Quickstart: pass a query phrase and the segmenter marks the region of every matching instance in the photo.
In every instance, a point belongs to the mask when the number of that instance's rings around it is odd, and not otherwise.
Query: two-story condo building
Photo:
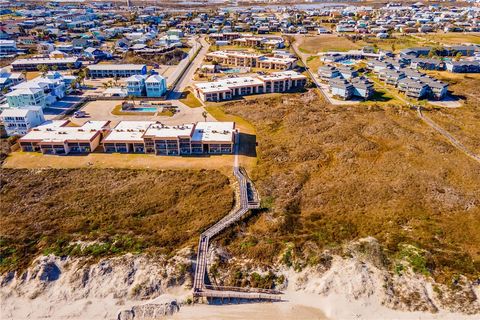
[[[235,124],[232,122],[202,122],[173,126],[151,121],[121,121],[110,133],[103,141],[104,152],[136,153],[146,153],[160,155],[179,155],[206,154],[215,154],[232,153],[235,136]]]
[[[45,65],[50,68],[56,66],[60,70],[64,70],[69,69],[70,65],[73,68],[80,68],[82,64],[77,57],[67,57],[65,58],[38,58],[18,59],[12,62],[12,71],[38,71],[37,67],[41,65]]]
[[[294,71],[286,71],[282,72],[278,72],[268,75],[259,75],[254,77],[246,76],[248,77],[228,78],[212,82],[197,83],[193,85],[195,95],[202,101],[216,101],[229,100],[233,98],[246,95],[289,91],[303,88],[306,84],[306,76]]]
[[[109,77],[113,78],[116,77],[125,78],[130,77],[134,75],[147,75],[147,69],[146,65],[138,64],[97,64],[95,65],[91,65],[87,67],[89,71],[89,76],[92,78],[102,78]]]
[[[102,136],[109,128],[109,121],[88,121],[80,127],[73,126],[69,126],[69,121],[58,120],[56,121],[49,121],[32,129],[24,136],[19,139],[20,147],[22,151],[37,152],[41,152],[45,154],[51,154],[62,155],[74,153],[88,153],[93,151],[99,146]]]

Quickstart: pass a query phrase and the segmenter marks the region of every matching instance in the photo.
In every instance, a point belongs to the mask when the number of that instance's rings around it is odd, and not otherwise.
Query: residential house
[[[167,89],[167,85],[166,80],[163,76],[157,75],[150,75],[145,81],[146,91],[147,97],[160,97],[164,95],[166,93]]]
[[[408,96],[414,98],[420,99],[427,96],[428,95],[429,87],[424,83],[420,81],[416,81],[412,79],[407,78],[403,78],[398,81],[397,87],[399,91],[404,92]]]
[[[333,96],[343,98],[341,99],[347,100],[351,98],[353,96],[354,92],[354,86],[348,81],[344,79],[340,78],[334,78],[329,81],[329,85],[330,91],[331,92]]]
[[[108,135],[103,141],[103,147],[106,152],[135,153],[147,153],[151,154],[176,156],[181,155],[204,154],[219,154],[232,153],[234,148],[235,136],[235,122],[202,122],[172,126],[152,121],[121,121]]]
[[[4,125],[6,132],[8,136],[24,135],[31,129],[39,125],[45,121],[44,115],[41,107],[29,106],[28,107],[16,108],[10,108],[6,109],[0,114],[0,118]]]
[[[337,68],[333,66],[325,65],[318,68],[318,75],[321,81],[323,82],[327,82],[331,79],[341,77],[341,75]]]
[[[373,83],[367,79],[363,77],[359,78],[353,78],[351,82],[353,86],[353,96],[356,96],[362,98],[366,100],[370,98],[375,92]]]
[[[133,75],[129,77],[125,80],[127,84],[127,94],[130,96],[134,96],[138,97],[146,95],[145,84],[146,75],[140,75],[136,74],[138,75]]]
[[[447,61],[446,64],[446,69],[451,72],[458,73],[480,73],[480,62],[478,61]]]
[[[0,58],[8,58],[13,57],[17,54],[17,50],[16,41],[14,40],[0,40]]]

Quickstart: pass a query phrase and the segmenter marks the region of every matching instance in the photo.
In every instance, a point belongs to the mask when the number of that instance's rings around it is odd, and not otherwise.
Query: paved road
[[[195,40],[202,46],[198,54],[195,59],[191,62],[187,68],[186,72],[184,72],[180,79],[172,90],[168,95],[167,99],[172,100],[179,99],[182,93],[188,86],[192,84],[193,74],[194,76],[195,71],[199,68],[208,52],[210,45],[205,39],[204,35],[203,37]]]

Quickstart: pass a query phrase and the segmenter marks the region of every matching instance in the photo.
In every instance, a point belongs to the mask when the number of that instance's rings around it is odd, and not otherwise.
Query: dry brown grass
[[[293,257],[300,261],[315,262],[321,249],[340,246],[348,241],[368,236],[376,238],[384,245],[393,265],[403,244],[412,244],[427,250],[426,267],[431,274],[443,280],[458,272],[471,276],[480,275],[480,168],[478,164],[454,148],[434,131],[419,120],[413,111],[393,105],[379,106],[332,107],[320,98],[312,92],[302,95],[226,104],[223,108],[228,112],[245,118],[256,127],[258,142],[258,166],[250,173],[261,193],[266,213],[254,218],[243,230],[238,239],[233,231],[221,239],[232,252],[267,264],[275,261],[287,241],[294,244]]]
[[[75,254],[101,256],[134,251],[143,251],[170,254],[187,245],[195,246],[199,233],[228,213],[233,204],[233,191],[229,184],[229,179],[217,171],[207,170],[162,171],[146,170],[95,169],[31,170],[2,169],[0,196],[2,200],[0,204],[0,272],[14,268],[25,267],[33,257],[42,252],[53,252],[57,254]],[[78,240],[91,241],[99,241],[103,244],[92,246],[87,251],[69,246],[70,241]]]
[[[334,51],[346,51],[361,48],[358,44],[352,42],[345,37],[341,37],[336,35],[319,35],[321,36],[303,37],[299,47],[300,51],[305,53],[316,54],[317,52]]]
[[[480,154],[480,96],[479,92],[480,84],[480,74],[454,74],[447,72],[431,72],[434,76],[442,80],[450,83],[449,89],[456,95],[465,100],[464,105],[460,108],[451,109],[445,108],[437,108],[427,113],[431,118],[461,141],[467,147],[477,154]]]

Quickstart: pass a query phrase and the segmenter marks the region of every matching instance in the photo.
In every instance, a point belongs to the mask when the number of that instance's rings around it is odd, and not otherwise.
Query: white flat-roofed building
[[[169,155],[173,156],[180,155],[213,154],[232,153],[233,149],[235,130],[235,124],[232,122],[202,122],[177,125],[166,125],[158,122],[148,121],[121,121],[110,133],[103,141],[103,147],[106,152],[137,153],[143,153],[161,155]]]
[[[191,139],[192,151],[197,151],[198,145],[202,145],[203,152],[214,153],[232,153],[234,144],[235,124],[234,122],[198,122],[195,128],[194,133]]]
[[[121,78],[130,77],[134,75],[147,75],[147,69],[146,65],[142,64],[97,64],[95,65],[91,65],[87,67],[89,71],[89,76],[92,78],[119,77]]]
[[[195,83],[193,86],[195,95],[202,101],[216,101],[229,100],[236,97],[253,94],[257,94],[279,92],[284,92],[305,87],[307,77],[295,71],[284,71],[275,73],[268,75],[260,75],[252,77],[227,78],[212,82]]]
[[[24,71],[22,70],[30,71],[38,71],[37,67],[40,65],[45,65],[49,67],[56,66],[59,70],[63,70],[68,69],[70,65],[74,68],[79,68],[82,64],[77,57],[69,57],[65,58],[36,58],[18,59],[12,62],[12,71]]]
[[[159,123],[150,126],[145,133],[144,138],[147,152],[151,153],[152,151],[159,155],[187,155],[192,154],[191,143],[191,139],[195,125],[193,124],[187,124],[172,126],[166,125]]]
[[[116,152],[125,153],[129,152],[134,153],[145,153],[145,145],[143,137],[146,131],[151,125],[155,123],[154,121],[122,121],[117,124],[103,140],[103,147],[105,152]]]
[[[68,126],[69,121],[49,121],[29,131],[26,135],[19,139],[20,147],[22,151],[34,151],[41,152],[45,154],[52,154],[63,155],[73,153],[87,153],[91,152],[97,148],[104,132],[108,130],[110,121],[88,121],[82,126],[78,127],[72,126]]]
[[[17,108],[10,108],[6,109],[0,114],[0,118],[4,125],[6,132],[8,136],[20,135],[24,135],[31,129],[39,125],[45,121],[44,115],[41,107],[35,106],[29,106],[31,107]]]

